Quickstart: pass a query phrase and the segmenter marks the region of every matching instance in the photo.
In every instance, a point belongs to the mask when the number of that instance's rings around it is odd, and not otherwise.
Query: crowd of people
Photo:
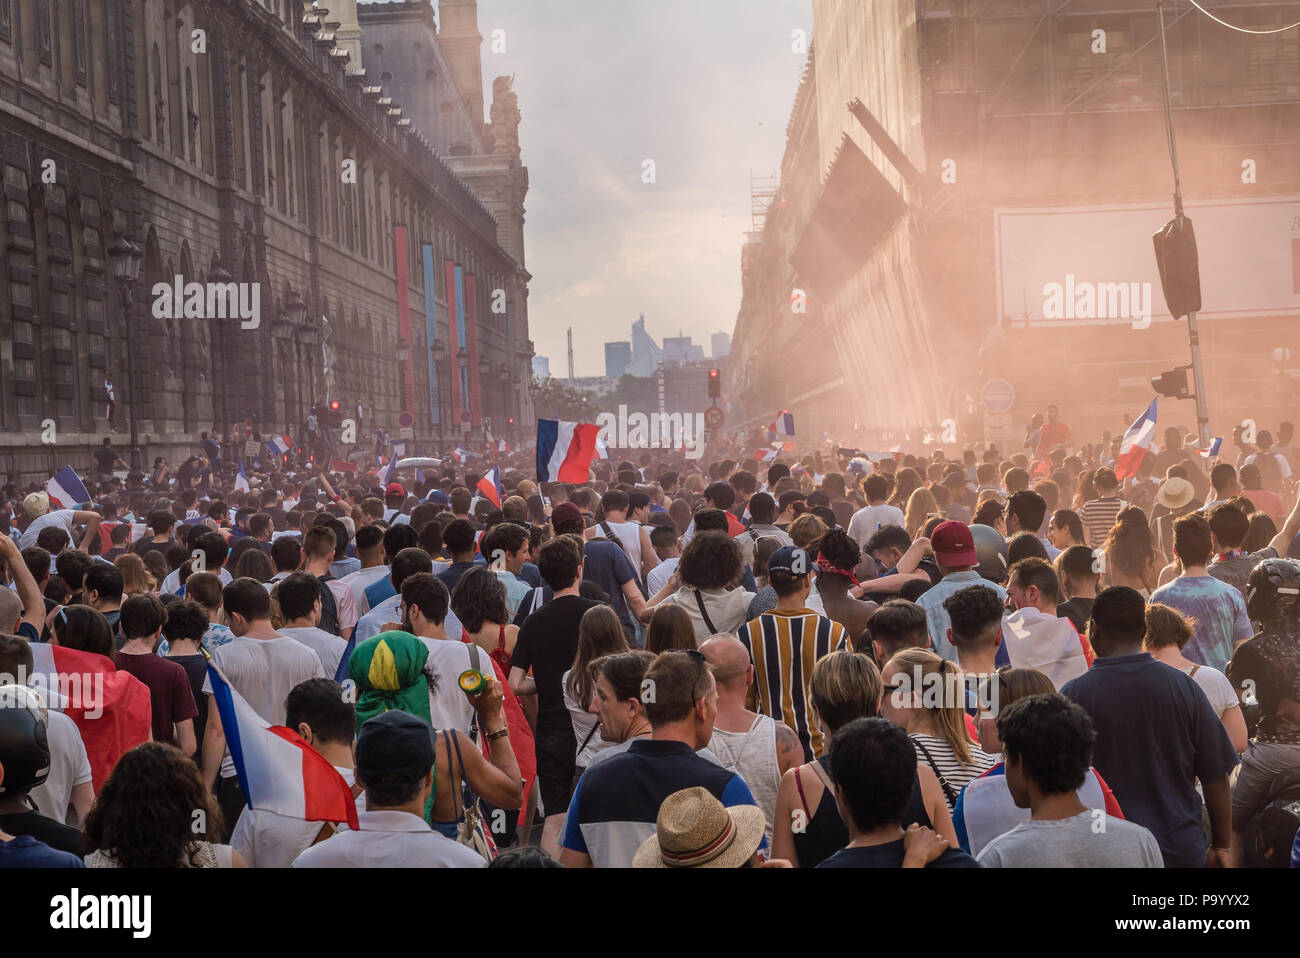
[[[915,455],[827,449],[759,465],[715,449],[709,461],[689,461],[670,450],[623,451],[593,462],[586,483],[534,481],[524,452],[395,475],[321,470],[292,456],[239,464],[210,438],[175,470],[160,457],[148,474],[116,475],[121,459],[106,440],[85,480],[92,501],[62,507],[37,486],[0,493],[0,867],[1219,867],[1300,864],[1300,511],[1290,424],[1216,461],[1201,456],[1175,428],[1135,465],[1119,461],[1118,440],[1077,446],[1053,407],[1016,452],[984,445]],[[307,820],[258,806],[218,698],[227,686],[267,724],[322,756],[352,792],[356,822]],[[66,688],[74,667],[97,692]],[[500,493],[482,479],[490,465],[500,466]]]

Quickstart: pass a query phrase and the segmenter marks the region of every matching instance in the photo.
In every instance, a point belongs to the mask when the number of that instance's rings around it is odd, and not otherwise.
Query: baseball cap
[[[579,521],[580,522],[584,521],[582,514],[578,507],[574,504],[570,502],[564,502],[555,506],[552,512],[551,520],[553,526]]]
[[[450,501],[446,492],[439,489],[431,492],[427,497],[428,502],[443,506],[448,506]]]
[[[415,781],[427,774],[433,767],[435,757],[432,725],[420,718],[399,710],[391,710],[371,718],[362,725],[355,747],[356,776],[364,783],[382,776],[389,778],[399,777],[408,781]]]
[[[394,482],[388,485],[386,489],[386,495],[405,495],[404,487],[400,483]]]
[[[808,553],[804,550],[795,546],[784,546],[773,552],[768,561],[768,575],[775,571],[783,572],[792,576],[799,576],[806,575],[809,570]]]
[[[949,566],[963,565],[975,565],[979,563],[979,557],[970,528],[963,522],[950,520],[937,525],[931,536],[931,544],[936,557]]]

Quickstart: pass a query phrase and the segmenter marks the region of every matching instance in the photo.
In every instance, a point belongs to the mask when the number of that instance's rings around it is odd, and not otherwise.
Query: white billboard
[[[1154,322],[1171,322],[1162,291],[1151,236],[1173,217],[1171,202],[1132,205],[994,209],[998,316],[1010,318],[1012,326],[1128,325],[1142,329]],[[1208,320],[1262,316],[1300,315],[1300,196],[1186,202],[1185,213],[1193,222],[1198,246],[1203,307],[1197,317]]]

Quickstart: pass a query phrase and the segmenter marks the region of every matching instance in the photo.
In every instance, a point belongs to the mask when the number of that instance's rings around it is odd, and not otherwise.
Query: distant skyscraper
[[[701,361],[705,358],[703,347],[693,344],[691,337],[666,337],[663,341],[663,358],[665,363],[671,365],[682,365],[687,363]]]
[[[663,351],[645,330],[645,319],[643,314],[632,326],[631,349],[631,361],[626,372],[637,377],[647,377],[654,374],[659,363],[664,357]]]
[[[549,358],[542,356],[532,356],[532,370],[534,378],[540,381],[544,381],[551,376],[549,365]]]
[[[617,379],[626,374],[632,361],[632,344],[628,341],[605,342],[605,374],[607,378]]]
[[[724,331],[712,334],[711,340],[712,358],[717,359],[727,358],[730,352],[730,335]]]

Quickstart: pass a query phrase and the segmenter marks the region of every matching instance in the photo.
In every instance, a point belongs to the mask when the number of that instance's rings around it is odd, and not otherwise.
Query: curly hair
[[[1021,762],[1024,773],[1046,794],[1055,795],[1075,791],[1084,784],[1091,761],[1096,736],[1089,714],[1061,694],[1042,694],[1022,699],[1002,711],[997,718],[998,733],[1007,761]]]
[[[742,558],[739,546],[723,532],[710,531],[697,534],[686,547],[679,561],[678,569],[682,583],[688,586],[701,589],[715,589],[726,588],[739,578],[742,571]]]
[[[460,577],[451,595],[451,608],[467,633],[478,633],[486,622],[500,625],[509,623],[507,611],[505,586],[493,572],[484,567],[470,569]]]
[[[197,840],[218,841],[222,830],[221,811],[204,785],[197,766],[176,747],[158,742],[146,742],[128,751],[118,760],[87,816],[83,838],[86,852],[100,850],[111,854],[118,866],[170,868],[186,865]]]
[[[821,537],[818,547],[818,554],[833,566],[839,572],[826,574],[837,574],[846,579],[853,573],[861,559],[861,550],[857,542],[842,529],[832,529]]]

